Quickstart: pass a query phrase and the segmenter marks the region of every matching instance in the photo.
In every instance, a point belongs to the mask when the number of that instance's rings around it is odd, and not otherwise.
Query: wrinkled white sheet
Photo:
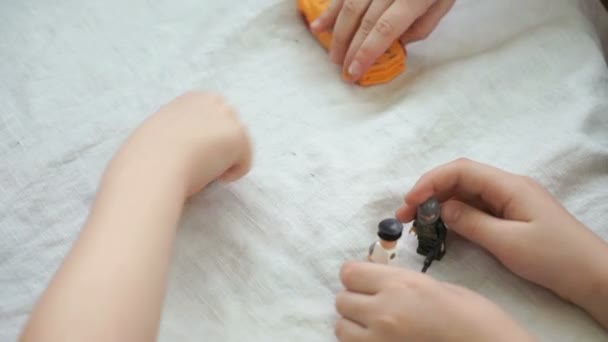
[[[184,216],[172,265],[169,290],[159,337],[160,341],[333,341],[334,295],[340,288],[337,270],[344,260],[364,257],[379,220],[392,215],[403,194],[423,172],[434,166],[464,156],[534,177],[550,189],[572,212],[604,238],[608,238],[608,73],[600,39],[608,34],[606,13],[594,1],[476,1],[460,0],[429,40],[409,46],[408,72],[388,85],[362,89],[341,83],[337,69],[305,29],[292,0],[222,1],[131,1],[26,0],[1,2],[0,16],[0,341],[14,340],[34,302],[58,266],[84,221],[103,167],[127,134],[160,104],[191,88],[220,90],[239,108],[255,142],[255,168],[243,181],[227,186],[214,185],[192,202]],[[470,288],[491,298],[544,341],[599,341],[608,339],[608,334],[581,311],[510,273],[485,252],[458,238],[452,238],[445,259],[432,265],[430,275]],[[414,252],[416,243],[413,237],[403,239],[400,265],[419,269],[423,260]]]

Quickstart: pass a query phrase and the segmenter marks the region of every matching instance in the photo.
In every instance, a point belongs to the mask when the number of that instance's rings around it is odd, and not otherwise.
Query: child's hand
[[[364,74],[389,47],[396,40],[400,38],[404,44],[426,38],[435,28],[441,19],[451,8],[456,0],[334,0],[323,14],[311,24],[311,31],[318,32],[333,29],[333,39],[331,44],[330,59],[337,64],[342,64],[354,81]]]
[[[22,336],[21,341],[155,341],[166,287],[166,277],[175,234],[186,196],[197,192],[214,179],[234,180],[246,173],[250,165],[251,154],[249,140],[234,111],[218,95],[190,92],[165,105],[133,132],[108,166],[104,175],[87,221],[68,256],[34,309]]]
[[[606,325],[608,321],[608,311],[597,303],[608,303],[608,277],[603,260],[608,260],[608,245],[575,218],[541,186],[530,178],[511,174],[486,165],[463,159],[439,167],[425,174],[405,197],[405,203],[397,212],[397,217],[404,222],[412,220],[418,205],[431,196],[436,196],[442,203],[442,219],[450,229],[479,244],[496,256],[504,265],[515,273],[533,282],[548,288],[565,298],[583,307]]]
[[[142,125],[133,135],[131,144],[139,145],[138,156],[146,156],[157,159],[159,167],[172,169],[177,168],[178,176],[185,180],[185,186],[189,195],[197,193],[209,183],[215,180],[234,181],[248,172],[251,162],[251,146],[246,130],[240,121],[234,109],[227,104],[220,95],[200,92],[188,92],[165,105]]]
[[[513,321],[509,316],[493,303],[481,296],[464,288],[437,281],[425,274],[380,264],[366,263],[346,263],[341,270],[341,280],[346,289],[336,297],[336,309],[342,317],[336,324],[336,335],[340,341],[445,341],[530,341],[535,340]]]
[[[35,307],[21,337],[21,341],[151,341],[156,339],[162,305],[166,287],[166,276],[175,234],[186,196],[197,192],[214,179],[234,180],[246,173],[250,167],[251,151],[247,134],[235,113],[218,95],[190,92],[165,105],[135,130],[109,164],[103,177],[88,219],[71,251]]]

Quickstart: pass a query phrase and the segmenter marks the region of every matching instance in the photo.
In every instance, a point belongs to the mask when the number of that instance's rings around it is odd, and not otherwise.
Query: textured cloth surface
[[[459,1],[429,40],[409,46],[408,71],[388,85],[366,88],[350,87],[339,80],[339,71],[308,32],[296,12],[294,1],[263,0],[241,1],[127,1],[27,0],[2,2],[0,12],[0,341],[14,340],[35,301],[64,257],[85,219],[102,170],[126,135],[157,107],[191,87],[223,91],[250,128],[255,147],[255,168],[245,179],[231,185],[214,185],[191,201],[182,220],[173,260],[159,341],[333,341],[334,299],[340,288],[338,269],[346,259],[363,259],[381,219],[392,216],[404,194],[425,170],[458,157],[467,157],[536,178],[589,227],[608,239],[608,75],[605,56],[607,15],[595,1]],[[491,298],[543,341],[599,341],[608,339],[608,334],[582,311],[510,273],[484,251],[461,239],[451,236],[445,259],[432,265],[429,275],[467,287]],[[401,242],[399,266],[420,269],[423,258],[415,253],[416,238],[406,236]]]

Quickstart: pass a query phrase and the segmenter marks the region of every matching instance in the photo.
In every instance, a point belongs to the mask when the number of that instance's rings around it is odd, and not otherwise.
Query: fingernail
[[[310,25],[311,29],[314,30],[318,29],[320,26],[320,20],[318,19],[314,20]]]
[[[454,203],[451,203],[444,205],[442,212],[443,212],[443,217],[445,221],[449,222],[453,222],[457,221],[461,213],[461,205]]]
[[[353,79],[357,79],[360,77],[361,69],[361,64],[357,61],[355,59],[348,69],[348,73]]]

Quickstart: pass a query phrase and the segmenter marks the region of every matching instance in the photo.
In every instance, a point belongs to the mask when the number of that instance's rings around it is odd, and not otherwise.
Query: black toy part
[[[378,226],[378,235],[382,240],[389,241],[395,241],[399,239],[402,235],[403,229],[403,224],[398,220],[389,218],[381,221]]]

